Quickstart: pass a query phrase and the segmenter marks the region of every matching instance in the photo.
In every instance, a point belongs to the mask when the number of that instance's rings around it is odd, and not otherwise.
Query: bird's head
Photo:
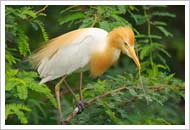
[[[136,54],[134,49],[135,43],[135,36],[133,31],[130,27],[126,26],[127,27],[119,27],[112,30],[109,34],[109,36],[110,44],[116,48],[120,49],[123,53],[127,55],[131,58],[132,58],[136,65],[137,65],[138,69],[140,69],[141,68],[139,60]]]

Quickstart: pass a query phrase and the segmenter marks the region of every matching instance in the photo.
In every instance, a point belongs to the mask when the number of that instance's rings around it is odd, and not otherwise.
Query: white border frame
[[[189,1],[31,1],[1,1],[1,60],[1,112],[1,128],[4,129],[77,129],[129,129],[188,129],[189,127]],[[130,5],[181,5],[185,5],[185,125],[5,125],[5,86],[5,54],[5,5],[48,5],[46,4],[51,5]]]

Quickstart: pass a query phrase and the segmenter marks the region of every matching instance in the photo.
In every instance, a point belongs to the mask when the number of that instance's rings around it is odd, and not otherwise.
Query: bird
[[[33,65],[37,70],[41,79],[40,85],[58,78],[62,78],[55,86],[55,93],[58,106],[59,118],[62,122],[63,118],[62,111],[60,100],[60,87],[63,82],[65,85],[72,94],[77,102],[77,107],[78,105],[79,110],[84,109],[84,105],[82,93],[82,89],[83,71],[90,71],[90,75],[93,79],[101,75],[108,70],[111,66],[117,62],[119,58],[121,53],[125,54],[133,60],[140,71],[141,67],[138,57],[135,52],[135,35],[133,30],[131,26],[121,26],[113,29],[109,32],[103,29],[94,27],[85,28],[81,28],[68,32],[50,40],[43,46],[30,56],[30,60]],[[75,72],[80,73],[80,82],[79,89],[80,99],[78,100],[75,95],[72,89],[66,81],[66,77]]]

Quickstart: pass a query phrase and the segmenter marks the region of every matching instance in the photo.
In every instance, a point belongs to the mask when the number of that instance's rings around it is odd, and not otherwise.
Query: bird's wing
[[[51,80],[55,79],[64,75],[67,75],[79,69],[84,67],[88,64],[90,60],[90,56],[92,52],[92,44],[93,44],[95,40],[92,35],[87,35],[81,39],[79,40],[81,41],[76,41],[76,42],[63,47],[57,50],[51,58],[43,58],[38,68],[38,71],[42,79],[41,83],[44,83]]]
[[[59,49],[70,44],[74,43],[74,41],[79,40],[80,36],[89,29],[85,28],[82,28],[84,29],[78,29],[67,33],[52,39],[53,40],[48,41],[48,42],[29,57],[30,62],[32,63],[33,67],[38,68],[41,63],[42,65],[42,60],[44,64],[45,63],[46,63],[45,61],[51,58],[57,51]]]

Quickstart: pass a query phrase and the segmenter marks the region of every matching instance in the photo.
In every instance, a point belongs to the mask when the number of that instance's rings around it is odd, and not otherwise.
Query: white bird
[[[89,70],[92,77],[96,77],[102,74],[112,65],[117,61],[120,55],[120,51],[132,58],[140,70],[140,64],[138,59],[135,53],[134,47],[135,43],[135,38],[134,33],[130,27],[126,26],[124,27],[120,27],[113,29],[110,33],[104,30],[99,28],[87,28],[79,29],[69,32],[51,40],[43,47],[37,52],[33,54],[30,58],[34,66],[36,67],[41,79],[41,84],[58,78],[63,77],[60,81],[55,87],[55,91],[58,104],[58,110],[60,114],[60,118],[62,121],[62,115],[60,101],[60,92],[59,92],[62,81],[69,90],[70,90],[73,95],[75,95],[74,93],[65,80],[65,76],[69,75],[74,72],[81,72],[80,79],[80,100],[82,100],[82,72],[88,70]],[[78,107],[83,109],[84,104],[79,100]]]

